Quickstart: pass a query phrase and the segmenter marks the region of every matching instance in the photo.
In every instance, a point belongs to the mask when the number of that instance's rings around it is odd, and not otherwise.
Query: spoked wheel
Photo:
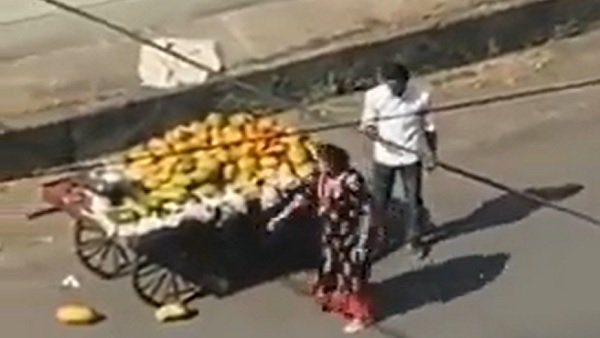
[[[158,263],[154,262],[146,255],[140,255],[136,257],[132,275],[132,281],[133,287],[138,296],[145,302],[154,306],[161,306],[165,304],[178,302],[183,303],[187,302],[199,295],[202,290],[202,287],[184,277],[180,274],[169,269]]]
[[[97,223],[92,220],[86,219],[76,220],[74,230],[75,253],[85,267],[98,276],[103,279],[112,279],[126,274],[131,266],[131,254],[128,248],[121,243],[119,243],[117,238],[110,238],[102,228]]]

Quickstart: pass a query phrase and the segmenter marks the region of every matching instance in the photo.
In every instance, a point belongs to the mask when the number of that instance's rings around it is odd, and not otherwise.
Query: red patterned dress
[[[317,212],[323,223],[321,242],[322,248],[322,260],[313,289],[313,293],[319,303],[325,311],[338,313],[348,319],[360,320],[364,323],[370,323],[373,319],[371,300],[368,293],[368,281],[370,274],[370,264],[366,248],[369,231],[368,219],[367,214],[369,210],[369,194],[364,179],[357,171],[351,169],[345,171],[334,177],[326,173],[317,173],[312,176],[294,198],[289,206],[278,217],[283,217],[302,206],[313,212]]]

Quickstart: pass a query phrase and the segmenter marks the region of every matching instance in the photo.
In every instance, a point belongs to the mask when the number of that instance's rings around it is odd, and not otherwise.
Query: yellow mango
[[[307,161],[309,159],[309,155],[305,148],[303,146],[299,145],[292,145],[288,150],[287,156],[290,162],[294,164],[294,165],[298,165],[303,163]]]
[[[151,196],[159,199],[163,201],[181,202],[185,200],[187,196],[187,192],[184,188],[174,187],[173,188],[169,187],[162,187],[158,189],[151,192]]]
[[[229,153],[230,160],[236,161],[241,157],[244,155],[242,151],[242,149],[241,145],[233,145],[231,146],[230,146],[228,151]]]
[[[271,142],[271,144],[265,149],[264,153],[268,155],[278,155],[283,153],[286,151],[286,147],[284,144],[276,142]]]
[[[168,175],[172,172],[174,171],[175,167],[178,163],[179,162],[179,158],[171,156],[172,157],[166,157],[156,164],[158,173],[164,173],[164,175]]]
[[[152,150],[156,149],[167,148],[169,147],[167,143],[165,141],[158,138],[152,138],[147,144],[148,149]]]
[[[255,146],[253,142],[245,142],[240,145],[240,151],[243,157],[244,156],[252,156],[254,152]]]
[[[155,160],[153,157],[144,157],[146,158],[141,158],[134,161],[129,164],[128,167],[136,167],[136,168],[148,166],[153,164]]]
[[[279,166],[278,171],[279,175],[283,176],[284,177],[290,177],[294,176],[294,173],[292,168],[289,164],[284,162]]]
[[[171,148],[167,146],[168,147],[160,148],[154,148],[150,150],[153,156],[161,158],[159,157],[162,157],[167,156],[172,154],[173,152]]]
[[[185,127],[188,133],[196,134],[206,126],[201,122],[199,121],[194,121],[190,123]]]
[[[160,170],[154,175],[154,179],[161,182],[165,182],[169,180],[172,174],[170,170]]]
[[[237,163],[240,170],[242,172],[250,173],[256,171],[257,167],[258,167],[258,163],[257,159],[251,156],[247,156],[240,158]]]
[[[145,188],[151,191],[156,189],[161,185],[163,181],[160,180],[153,177],[143,178],[142,184]]]
[[[93,324],[101,320],[103,316],[99,314],[96,310],[88,306],[80,304],[67,304],[69,305],[64,305],[58,308],[56,312],[56,318],[60,323],[68,325],[86,325]]]
[[[295,167],[295,171],[298,176],[302,178],[309,177],[307,176],[311,175],[316,168],[315,164],[311,162],[307,162],[297,167]]]
[[[251,184],[247,185],[245,185],[240,188],[240,191],[243,196],[247,199],[254,199],[259,198],[261,192],[259,187],[255,185]]]
[[[312,159],[316,159],[317,157],[317,153],[318,143],[310,139],[309,139],[305,141],[304,142],[303,144],[305,148],[309,153]]]
[[[144,148],[145,147],[140,145],[133,148],[129,151],[127,152],[125,156],[127,160],[134,161],[139,159],[143,159],[151,157],[151,153]]]
[[[194,158],[190,156],[186,156],[181,158],[179,162],[175,165],[174,170],[175,172],[184,173],[188,173],[194,170],[196,166],[196,162]]]
[[[200,160],[199,159],[196,163],[196,167],[199,168],[203,168],[210,171],[216,171],[220,168],[221,164],[221,163],[214,158],[210,157],[207,157],[207,158]]]
[[[223,125],[225,121],[222,115],[223,114],[215,113],[211,113],[206,117],[205,122],[209,127],[218,128],[219,128]]]
[[[264,168],[276,168],[279,164],[279,162],[277,158],[273,156],[264,156],[266,157],[261,157],[259,161],[261,167]]]
[[[213,177],[213,173],[205,168],[197,168],[196,170],[188,174],[190,179],[197,183],[203,183],[208,181],[212,179]]]
[[[142,168],[130,167],[126,168],[124,172],[126,177],[131,180],[136,181],[141,181],[144,177],[144,172]]]
[[[224,180],[230,182],[228,181],[232,181],[235,177],[237,169],[235,164],[229,163],[223,167],[223,173],[222,175]]]
[[[230,160],[230,156],[228,150],[225,148],[218,148],[216,149],[215,149],[212,155],[214,156],[215,160],[216,160],[221,163],[225,163],[229,161]]]
[[[270,140],[262,138],[264,139],[260,139],[255,142],[255,152],[257,155],[261,155],[265,154],[265,152],[268,146]]]
[[[260,134],[255,125],[248,123],[249,124],[245,124],[243,128],[244,130],[245,139],[248,140],[254,140],[260,137]]]
[[[259,130],[265,131],[270,129],[277,125],[277,121],[275,119],[268,117],[262,117],[257,120],[256,125]]]
[[[273,179],[277,174],[277,169],[273,168],[265,168],[260,171],[257,176],[258,177],[263,180],[267,180],[266,181]]]
[[[246,124],[250,122],[254,119],[253,116],[247,113],[238,113],[231,116],[230,116],[228,120],[230,125],[239,127]]]
[[[208,183],[209,184],[204,184],[193,190],[193,194],[198,197],[211,197],[217,194],[219,191],[216,185]]]
[[[191,184],[192,180],[190,176],[186,175],[178,174],[177,175],[173,175],[169,181],[168,184],[173,187],[185,187]]]
[[[231,126],[227,126],[222,130],[222,134],[224,143],[228,144],[234,144],[240,142],[244,139],[244,135],[242,131],[239,127]]]
[[[194,316],[196,312],[189,309],[184,305],[179,303],[172,304],[168,304],[161,307],[155,311],[155,318],[158,322],[162,323],[175,321],[189,319]]]
[[[212,146],[219,146],[223,144],[224,144],[224,140],[221,134],[221,130],[218,128],[212,128],[209,132],[209,144]]]
[[[236,186],[240,187],[251,184],[254,178],[254,174],[255,172],[242,171],[238,171],[233,183]]]
[[[193,152],[191,156],[195,159],[199,159],[201,160],[207,158],[209,155],[208,151],[204,150],[198,150],[194,152]]]
[[[193,148],[193,145],[190,143],[192,142],[181,141],[177,141],[172,144],[173,151],[179,154],[185,153],[189,151]]]

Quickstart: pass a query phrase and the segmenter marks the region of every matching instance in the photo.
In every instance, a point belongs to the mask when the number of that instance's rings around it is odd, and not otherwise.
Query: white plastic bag
[[[197,68],[155,48],[149,46],[143,45],[140,51],[138,67],[138,75],[141,81],[142,86],[166,89],[189,85],[195,85],[204,83],[208,78],[211,73]],[[212,40],[195,40],[163,37],[152,40],[157,44],[170,49],[189,58],[206,67],[214,72],[220,71],[223,66],[217,51],[217,43]]]

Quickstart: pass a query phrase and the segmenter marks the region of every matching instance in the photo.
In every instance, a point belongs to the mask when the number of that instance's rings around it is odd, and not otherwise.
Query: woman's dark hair
[[[333,171],[339,172],[347,169],[350,165],[350,159],[347,151],[342,148],[332,144],[321,144],[317,150],[317,156],[324,161],[329,164]]]
[[[380,71],[381,76],[386,80],[397,80],[401,81],[406,82],[410,79],[410,73],[408,69],[402,64],[397,62],[386,62],[381,66]]]

